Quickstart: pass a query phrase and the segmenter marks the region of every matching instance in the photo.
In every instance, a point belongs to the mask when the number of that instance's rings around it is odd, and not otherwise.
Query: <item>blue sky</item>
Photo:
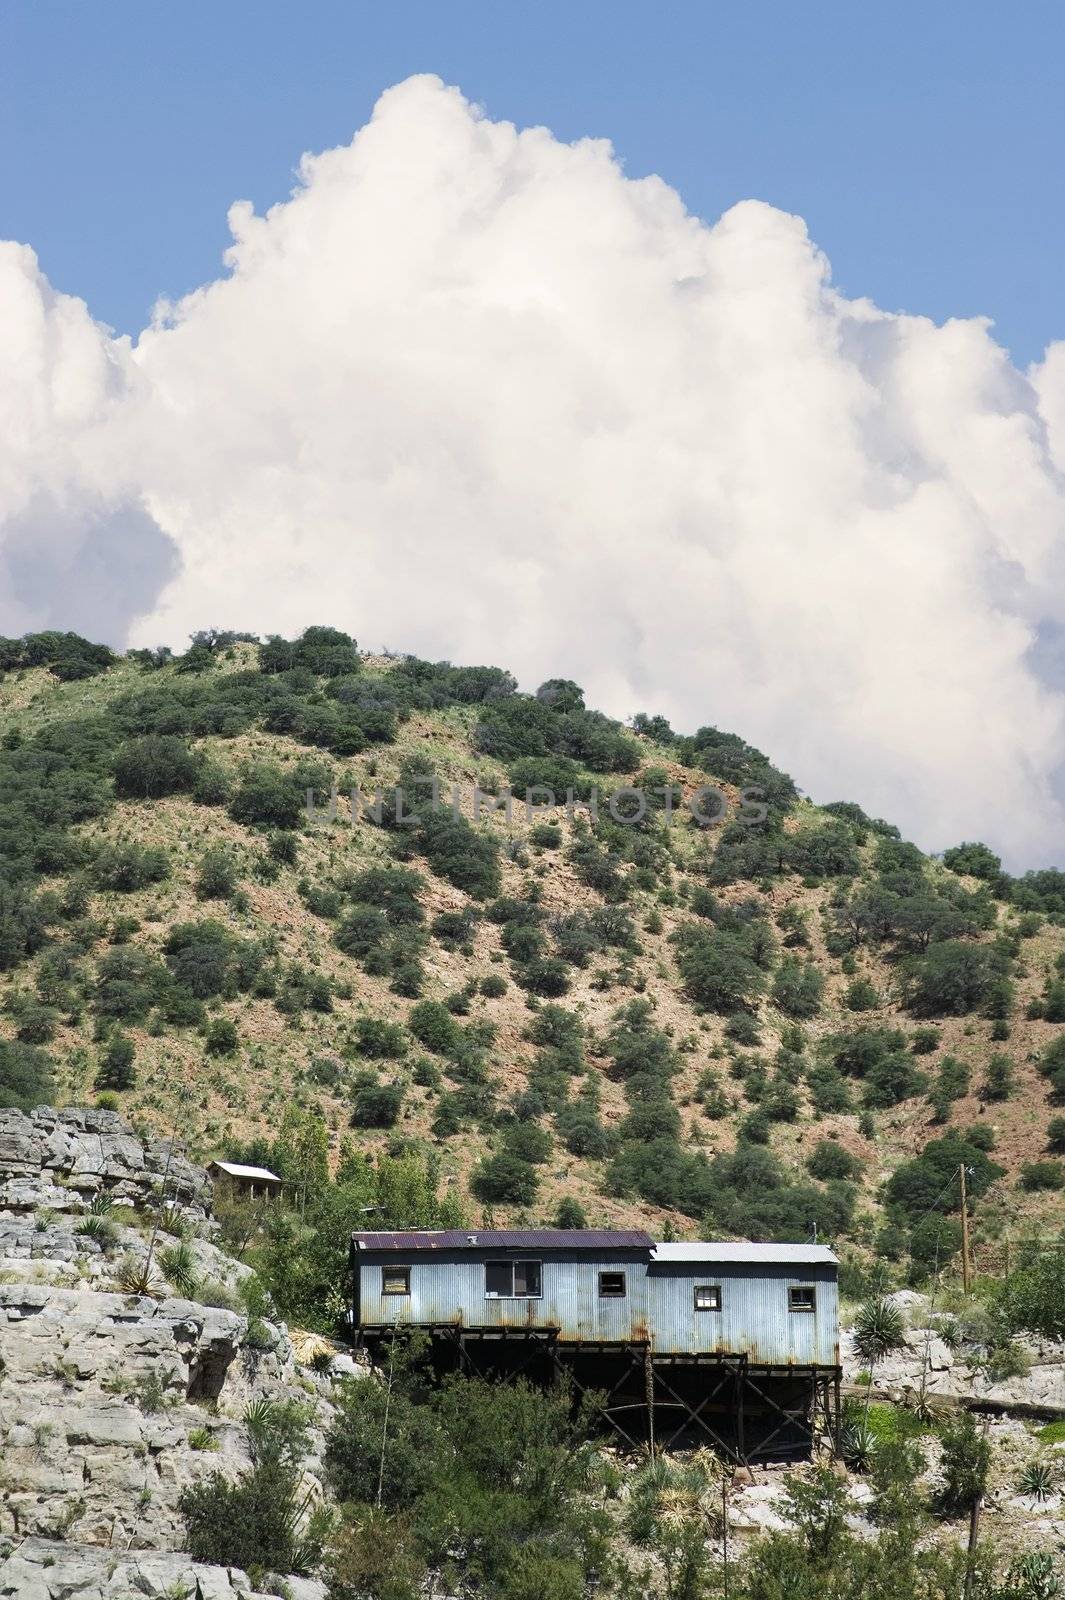
[[[122,331],[137,332],[157,294],[177,295],[218,274],[229,202],[246,197],[260,210],[288,194],[299,153],[348,141],[383,88],[415,72],[432,71],[459,85],[494,117],[548,125],[563,140],[591,134],[610,137],[632,176],[656,171],[678,188],[691,210],[712,219],[736,199],[754,196],[803,215],[844,291],[935,318],[987,314],[1021,365],[1065,333],[1065,207],[1062,195],[1065,99],[1060,93],[1065,7],[1029,0],[1021,7],[982,4],[720,3],[501,3],[283,4],[262,0],[163,7],[134,0],[89,4],[7,0],[0,21],[0,235],[31,243],[55,287],[84,296],[95,315]]]

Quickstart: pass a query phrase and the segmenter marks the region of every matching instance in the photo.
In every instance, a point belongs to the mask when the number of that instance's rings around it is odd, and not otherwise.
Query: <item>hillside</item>
[[[0,642],[0,852],[0,1106],[103,1101],[147,1133],[179,1131],[195,1159],[244,1154],[277,1162],[296,1181],[302,1154],[325,1143],[332,1171],[367,1154],[421,1170],[449,1215],[641,1224],[658,1233],[831,1238],[860,1280],[877,1258],[901,1281],[920,1281],[957,1251],[957,1165],[970,1166],[975,1248],[1060,1228],[1065,1088],[1065,873],[1050,871],[1011,881],[983,846],[929,859],[855,804],[816,808],[758,750],[710,726],[683,737],[652,715],[624,728],[586,709],[578,686],[558,679],[525,696],[504,671],[368,656],[335,630],[311,629],[298,642],[201,635],[182,658],[139,651],[120,658],[67,634]],[[528,819],[522,802],[474,817],[475,788],[497,798],[505,785],[599,794],[599,820],[565,804]],[[708,784],[725,796],[725,821],[700,826],[687,803]],[[381,819],[350,819],[348,793],[386,791]],[[415,777],[431,773],[460,799],[435,811]],[[324,801],[334,783],[340,795],[335,821],[305,813],[308,786]],[[397,821],[387,795],[399,783],[419,816]]]

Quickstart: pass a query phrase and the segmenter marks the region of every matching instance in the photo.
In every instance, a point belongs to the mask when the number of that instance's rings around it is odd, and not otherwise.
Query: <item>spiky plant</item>
[[[192,1450],[212,1452],[219,1450],[219,1443],[213,1431],[205,1426],[199,1426],[191,1429],[187,1436],[188,1445]]]
[[[1037,1457],[1026,1463],[1018,1475],[1017,1486],[1019,1492],[1039,1502],[1047,1501],[1055,1492],[1058,1486],[1058,1475],[1052,1462],[1044,1458]]]
[[[176,1246],[165,1248],[159,1252],[159,1265],[170,1284],[182,1294],[189,1296],[194,1292],[197,1280],[193,1253],[187,1244],[183,1243]]]
[[[114,1209],[114,1198],[104,1190],[99,1193],[94,1195],[87,1208],[89,1215],[96,1216],[105,1216]]]
[[[120,1261],[116,1274],[116,1280],[119,1290],[127,1295],[138,1296],[158,1295],[163,1292],[165,1286],[150,1258],[140,1258],[130,1255]]]
[[[114,1223],[106,1215],[90,1214],[79,1223],[76,1231],[80,1235],[91,1239],[105,1250],[113,1247],[118,1240],[118,1233]]]
[[[897,1306],[884,1298],[864,1303],[859,1310],[855,1325],[854,1338],[855,1354],[871,1369],[885,1356],[905,1343],[905,1331],[902,1316]]]

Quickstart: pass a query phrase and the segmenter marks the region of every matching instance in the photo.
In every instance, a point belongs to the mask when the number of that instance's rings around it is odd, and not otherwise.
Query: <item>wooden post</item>
[[[962,1268],[963,1292],[968,1295],[971,1290],[971,1273],[966,1171],[964,1162],[959,1165],[961,1202],[962,1252]]]
[[[729,1533],[728,1508],[728,1479],[723,1468],[721,1485],[722,1497],[723,1572],[723,1590],[724,1600],[730,1600],[730,1580],[729,1547],[728,1539]]]
[[[652,1348],[649,1342],[645,1348],[644,1359],[645,1396],[648,1414],[648,1421],[649,1455],[653,1462],[656,1453],[654,1413],[654,1378]]]
[[[984,1498],[984,1492],[982,1488],[971,1506],[966,1565],[963,1586],[963,1600],[970,1600],[976,1573],[976,1560],[981,1512]],[[989,1431],[990,1419],[985,1417],[981,1436],[986,1439]]]

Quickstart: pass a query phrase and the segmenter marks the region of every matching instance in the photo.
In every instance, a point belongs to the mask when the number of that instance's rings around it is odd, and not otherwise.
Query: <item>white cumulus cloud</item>
[[[706,225],[660,179],[627,180],[604,141],[557,142],[549,132],[491,121],[437,79],[420,76],[390,90],[349,146],[304,158],[295,194],[262,217],[235,204],[226,275],[159,313],[133,349],[94,324],[81,303],[51,294],[27,251],[0,257],[0,418],[13,420],[0,473],[1,573],[16,592],[0,613],[8,629],[78,614],[123,561],[136,580],[105,593],[96,630],[156,644],[214,624],[290,633],[313,621],[348,626],[363,643],[510,666],[529,687],[551,674],[577,677],[593,702],[618,714],[661,709],[683,728],[714,721],[758,743],[817,799],[852,798],[898,822],[928,848],[984,836],[1018,865],[1062,860],[1065,827],[1065,346],[1027,374],[1014,369],[983,320],[935,324],[841,297],[801,220],[752,200]],[[64,550],[96,583],[34,595],[32,561],[61,573]]]

